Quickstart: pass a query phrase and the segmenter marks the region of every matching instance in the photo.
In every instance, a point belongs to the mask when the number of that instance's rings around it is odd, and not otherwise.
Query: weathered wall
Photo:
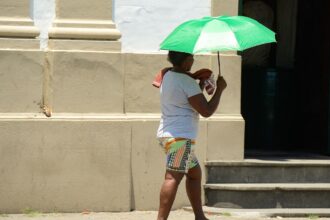
[[[156,140],[155,135],[159,120],[159,112],[158,89],[151,86],[152,76],[162,67],[167,65],[164,55],[145,55],[95,52],[66,52],[14,51],[2,50],[0,54],[5,62],[0,62],[1,73],[0,126],[0,156],[1,166],[0,202],[1,212],[18,212],[27,207],[49,212],[55,209],[59,211],[74,212],[89,209],[96,211],[128,211],[132,209],[144,210],[157,209],[159,190],[163,179],[165,158]],[[223,75],[234,75],[228,78],[228,90],[224,93],[219,115],[201,121],[197,149],[197,153],[201,163],[207,160],[227,159],[240,160],[243,154],[243,144],[244,122],[238,113],[240,106],[233,103],[239,102],[239,97],[235,97],[234,86],[239,78],[234,76],[239,74],[240,59],[233,58],[236,62],[226,57],[223,63]],[[189,205],[182,183],[174,208]],[[196,68],[209,67],[213,58],[209,56],[197,56]],[[43,101],[52,112],[52,117],[48,118],[42,112],[41,108]],[[18,70],[12,61],[14,57],[20,64]]]
[[[36,49],[34,39],[0,38],[0,192],[0,212],[19,213],[23,209],[28,207],[45,212],[61,211],[70,212],[79,212],[85,209],[96,211],[108,211],[153,210],[158,208],[158,199],[160,187],[163,180],[165,157],[157,142],[155,136],[160,116],[159,101],[159,90],[151,86],[154,75],[162,68],[169,65],[166,60],[166,56],[161,54],[137,54],[120,52],[120,42],[112,40],[81,39],[71,20],[68,24],[76,39],[51,38],[48,50],[44,51]],[[223,95],[220,107],[215,116],[201,120],[197,142],[197,154],[201,163],[207,160],[242,160],[243,156],[244,121],[240,114],[241,57],[234,53],[221,55],[222,72],[229,85]],[[217,61],[215,55],[196,55],[193,71],[206,66],[217,73]],[[189,205],[182,183],[174,207],[178,208]],[[86,23],[79,22],[80,29],[86,30]]]

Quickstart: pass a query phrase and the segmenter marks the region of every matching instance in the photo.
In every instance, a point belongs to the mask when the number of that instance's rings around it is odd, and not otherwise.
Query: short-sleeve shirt
[[[194,139],[197,137],[199,117],[199,113],[189,104],[188,98],[198,94],[203,93],[202,92],[197,82],[191,77],[185,74],[179,73],[172,71],[168,71],[165,75],[162,82],[160,89],[160,97],[162,117],[161,118],[160,123],[157,134],[157,137],[179,137],[183,138]]]

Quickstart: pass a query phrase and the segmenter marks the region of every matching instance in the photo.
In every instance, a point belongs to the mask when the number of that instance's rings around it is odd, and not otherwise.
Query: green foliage
[[[22,210],[23,214],[27,215],[29,217],[35,217],[41,214],[41,212],[34,210],[30,208],[26,208]]]
[[[314,219],[313,220],[319,219],[319,216],[314,214],[312,214],[308,215],[309,220],[310,219]]]
[[[8,214],[0,213],[0,217],[9,217],[9,215]]]
[[[231,213],[227,212],[223,212],[222,214],[221,212],[221,215],[229,217],[231,216]]]

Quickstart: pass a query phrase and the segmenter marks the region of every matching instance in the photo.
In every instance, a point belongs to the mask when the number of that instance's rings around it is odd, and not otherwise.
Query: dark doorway
[[[329,45],[330,13],[329,1],[325,0],[316,1],[302,0],[265,0],[261,1],[251,0],[244,0],[243,5],[252,2],[259,2],[260,6],[256,6],[257,12],[263,3],[266,10],[272,10],[273,15],[272,28],[277,34],[277,44],[273,44],[267,48],[253,49],[257,52],[251,51],[243,52],[242,85],[242,114],[246,122],[245,135],[245,150],[248,154],[252,152],[290,152],[299,153],[330,154],[329,131],[329,92],[330,58],[328,54],[330,49]],[[250,54],[262,56],[263,62],[258,62],[258,57],[250,58]],[[265,55],[265,51],[269,52],[266,60]],[[250,9],[244,9],[253,15]],[[260,16],[261,21],[266,16]]]

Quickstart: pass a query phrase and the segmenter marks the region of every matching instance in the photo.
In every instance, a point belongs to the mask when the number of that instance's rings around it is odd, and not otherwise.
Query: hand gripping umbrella
[[[169,50],[193,54],[201,52],[217,52],[218,56],[219,74],[220,76],[220,59],[219,52],[224,51],[240,51],[259,45],[267,43],[276,42],[275,33],[255,20],[244,16],[220,16],[218,17],[206,17],[199,19],[194,19],[183,23],[174,29],[160,45],[160,50]]]

